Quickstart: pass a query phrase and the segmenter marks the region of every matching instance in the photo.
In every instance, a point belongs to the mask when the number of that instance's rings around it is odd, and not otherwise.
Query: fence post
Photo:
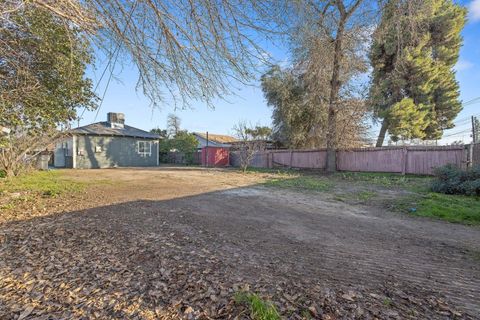
[[[402,175],[405,175],[407,170],[407,155],[408,151],[407,147],[403,147],[402,152]]]
[[[474,144],[472,143],[470,144],[469,145],[468,151],[467,164],[467,168],[469,168],[473,167],[473,150]]]
[[[293,150],[290,150],[290,163],[289,168],[291,169],[292,168],[293,158]]]

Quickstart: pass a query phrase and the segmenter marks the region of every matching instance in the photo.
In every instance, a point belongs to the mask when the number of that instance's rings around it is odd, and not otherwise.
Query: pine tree
[[[453,120],[462,108],[459,99],[459,86],[453,68],[457,62],[462,41],[460,33],[465,23],[466,10],[451,0],[390,0],[384,8],[381,22],[376,31],[370,54],[370,58],[373,69],[370,97],[376,119],[381,121],[382,125],[376,146],[382,146],[387,130],[394,140],[402,138],[440,139],[445,129],[453,128]],[[402,112],[400,108],[408,109]]]

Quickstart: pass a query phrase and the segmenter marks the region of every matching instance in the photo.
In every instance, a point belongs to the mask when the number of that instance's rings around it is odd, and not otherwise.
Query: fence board
[[[261,168],[267,168],[268,166],[268,152],[260,152],[255,154],[249,164],[250,167]],[[230,154],[230,165],[235,167],[239,167],[241,163],[239,153],[239,151],[231,151]]]
[[[477,143],[473,145],[473,159],[472,157],[473,165],[475,166],[479,166],[480,164],[480,143]]]
[[[403,150],[401,148],[389,149],[379,148],[377,149],[370,148],[366,149],[341,150],[337,152],[337,170],[342,171],[354,171],[377,172],[384,172],[401,173],[403,168],[402,159]]]
[[[466,161],[465,156],[466,154],[463,148],[454,148],[450,149],[422,149],[424,150],[409,149],[407,153],[406,173],[415,174],[423,174],[430,175],[434,173],[435,168],[443,166],[447,164],[455,164],[462,168],[465,167]]]
[[[271,152],[273,166],[288,167],[304,169],[324,169],[326,162],[326,150],[296,150],[294,151],[275,151]]]
[[[442,166],[451,163],[464,168],[467,161],[465,147],[461,146],[436,146],[420,147],[409,146],[403,147],[359,148],[337,151],[337,170],[342,171],[375,172],[384,172],[418,174],[431,175],[436,167]],[[253,167],[287,167],[307,169],[325,169],[326,161],[326,150],[322,149],[316,150],[274,150],[257,153],[252,160],[250,165]],[[480,145],[476,145],[474,149],[474,161],[480,162]],[[239,166],[238,154],[231,153],[231,166]]]

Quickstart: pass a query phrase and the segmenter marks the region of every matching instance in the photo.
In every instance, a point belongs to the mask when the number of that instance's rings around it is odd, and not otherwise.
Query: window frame
[[[137,154],[138,154],[143,157],[150,156],[151,156],[152,152],[152,141],[146,140],[138,140],[137,143]],[[141,152],[141,145],[143,145],[142,150]],[[146,151],[147,147],[148,145],[148,151]]]

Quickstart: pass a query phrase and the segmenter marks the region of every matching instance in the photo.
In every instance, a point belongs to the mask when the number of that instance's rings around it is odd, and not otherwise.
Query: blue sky
[[[235,95],[227,97],[223,100],[217,100],[213,103],[214,109],[210,108],[204,104],[193,102],[190,109],[184,110],[174,110],[173,105],[166,103],[158,109],[152,109],[148,100],[140,91],[136,91],[137,72],[129,66],[122,67],[118,66],[114,73],[118,79],[111,82],[96,118],[96,111],[84,113],[80,126],[97,121],[104,121],[107,112],[123,112],[126,117],[126,123],[142,129],[149,130],[155,127],[165,128],[167,115],[175,112],[182,120],[182,128],[193,132],[197,131],[202,132],[208,131],[212,133],[227,134],[232,133],[232,127],[240,120],[246,120],[254,124],[271,125],[271,110],[266,104],[258,81],[254,81],[251,85],[240,85]],[[458,80],[460,84],[461,98],[464,103],[480,96],[480,0],[472,1],[461,1],[469,10],[469,20],[462,33],[464,38],[464,45],[461,50],[459,62],[456,67]],[[445,138],[440,142],[449,143],[456,140],[470,141],[468,117],[472,115],[480,116],[480,101],[477,103],[466,106],[457,118],[458,127],[445,132]],[[96,71],[90,70],[87,75],[93,79],[95,84],[105,66],[105,61],[98,61]],[[287,50],[275,48],[268,50],[280,61],[287,59]],[[98,94],[102,96],[108,77],[104,77],[98,88]],[[372,126],[372,133],[374,136],[377,128]]]

